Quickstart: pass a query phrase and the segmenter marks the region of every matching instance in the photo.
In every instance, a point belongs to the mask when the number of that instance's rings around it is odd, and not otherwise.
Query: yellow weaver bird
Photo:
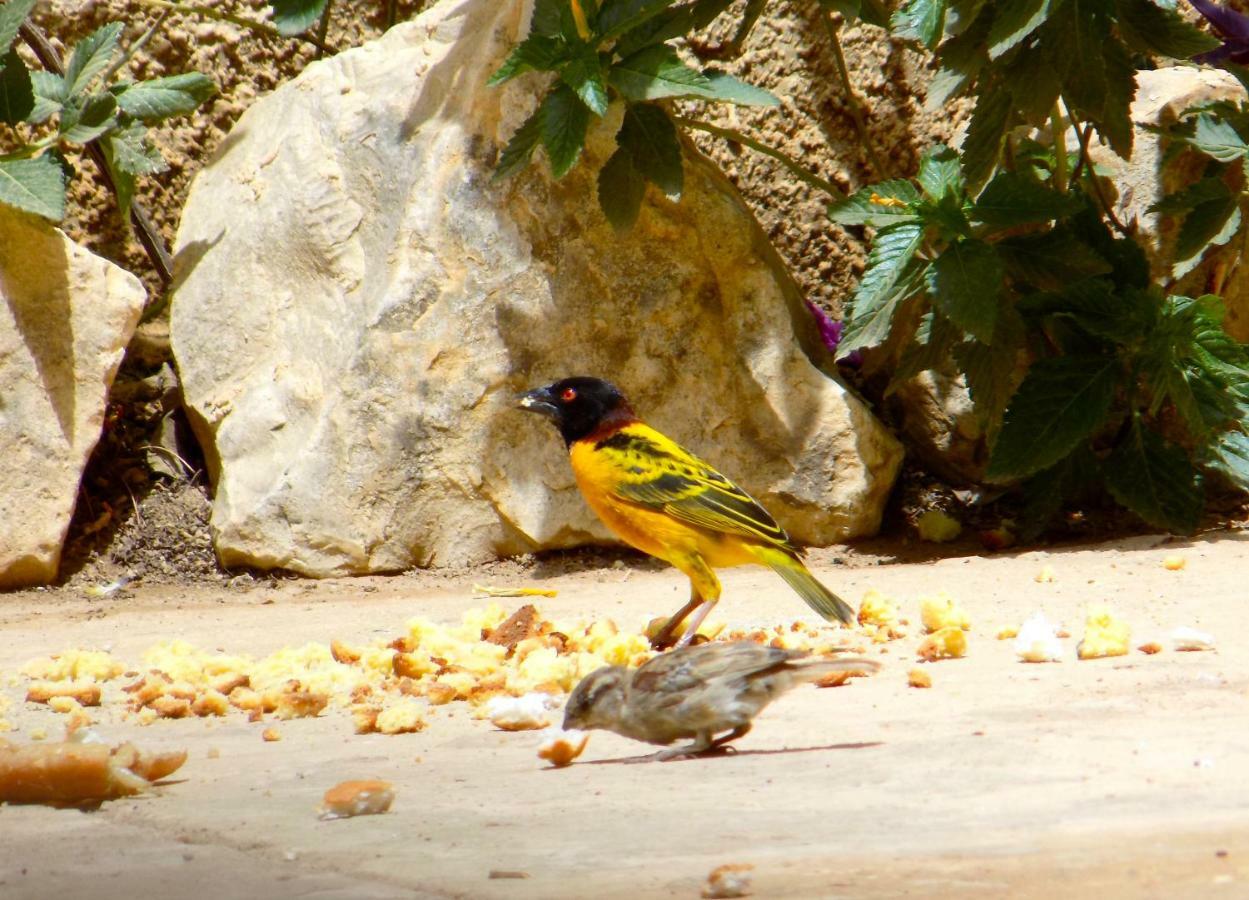
[[[718,471],[637,418],[622,393],[610,383],[591,377],[572,377],[520,395],[519,406],[553,420],[569,449],[572,468],[581,493],[599,518],[627,544],[673,565],[691,580],[691,599],[666,624],[653,643],[666,647],[687,617],[690,621],[676,646],[686,646],[721,595],[721,584],[713,569],[755,563],[775,570],[821,617],[853,623],[854,611],[809,572],[787,534],[754,499]]]

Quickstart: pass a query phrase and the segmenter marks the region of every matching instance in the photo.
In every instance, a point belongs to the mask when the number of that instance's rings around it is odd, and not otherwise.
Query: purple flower
[[[818,306],[809,300],[804,300],[808,309],[815,320],[823,343],[834,356],[841,341],[845,327],[843,322],[834,320]],[[856,368],[862,364],[862,353],[858,350],[853,350],[850,354],[837,359],[838,364]]]
[[[1194,56],[1192,60],[1203,63],[1213,64],[1227,60],[1241,65],[1249,63],[1249,17],[1227,7],[1218,5],[1208,0],[1189,0],[1192,6],[1208,21],[1223,40],[1223,45],[1213,50]]]

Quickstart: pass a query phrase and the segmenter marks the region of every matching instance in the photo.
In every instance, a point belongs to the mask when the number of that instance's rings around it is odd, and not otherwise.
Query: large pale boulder
[[[143,308],[146,294],[137,278],[79,246],[45,222],[0,205],[0,460],[0,589],[48,583],[55,577],[86,461],[100,438],[108,392]]]
[[[513,409],[515,392],[572,373],[608,377],[623,387],[646,418],[738,478],[803,542],[822,544],[875,531],[902,454],[899,446],[855,395],[811,364],[800,343],[817,352],[800,296],[739,196],[713,166],[689,150],[682,201],[650,195],[634,230],[617,237],[598,210],[593,181],[620,115],[591,133],[590,166],[554,183],[543,162],[507,184],[491,183],[492,166],[503,143],[536,104],[543,80],[531,75],[498,90],[484,83],[522,31],[529,9],[521,2],[447,0],[377,41],[316,65],[251,107],[192,187],[177,239],[178,287],[172,307],[172,343],[184,390],[216,487],[212,523],[222,563],[286,568],[317,576],[469,562],[546,547],[566,547],[609,538],[576,493],[562,444],[549,424]]]

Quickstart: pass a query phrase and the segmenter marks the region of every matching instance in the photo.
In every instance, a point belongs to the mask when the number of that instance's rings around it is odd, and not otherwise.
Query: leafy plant
[[[216,92],[212,80],[196,72],[135,82],[114,78],[130,56],[120,48],[121,23],[111,23],[94,31],[72,49],[63,74],[29,69],[13,45],[36,0],[11,0],[0,7],[0,47],[5,51],[0,63],[0,123],[9,126],[11,142],[17,148],[0,156],[0,203],[56,221],[64,217],[67,165],[61,151],[66,147],[97,142],[103,151],[124,218],[129,212],[137,177],[163,171],[167,164],[147,139],[147,125],[191,112]],[[33,140],[23,136],[42,132],[44,136]]]
[[[673,99],[694,99],[769,106],[779,102],[769,93],[713,68],[700,70],[685,64],[670,41],[711,23],[730,6],[729,0],[602,0],[536,0],[529,33],[489,80],[496,86],[528,71],[549,72],[556,76],[536,110],[517,130],[497,160],[496,178],[508,177],[526,166],[537,148],[542,145],[554,176],[561,179],[580,159],[591,118],[605,116],[612,98],[624,101],[623,121],[616,137],[617,149],[598,172],[598,194],[601,208],[614,227],[624,230],[636,220],[648,182],[678,200],[685,184],[678,124],[662,101]]]
[[[895,360],[889,388],[951,359],[966,380],[974,408],[993,445],[985,478],[1003,483],[1029,479],[1032,520],[1038,525],[1085,483],[1101,481],[1117,501],[1153,525],[1186,532],[1196,527],[1204,503],[1201,468],[1215,469],[1249,490],[1248,441],[1240,423],[1249,416],[1249,349],[1225,335],[1220,298],[1167,296],[1151,283],[1145,255],[1132,239],[1115,236],[1089,196],[1056,190],[1026,171],[1000,171],[973,200],[954,151],[942,147],[923,156],[916,181],[890,181],[862,190],[830,210],[834,221],[877,228],[866,271],[858,289],[839,352],[880,344],[880,357]]]

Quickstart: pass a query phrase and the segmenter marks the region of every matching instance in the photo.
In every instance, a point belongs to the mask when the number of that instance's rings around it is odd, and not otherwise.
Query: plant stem
[[[186,15],[193,15],[218,21],[228,22],[244,28],[258,35],[278,40],[300,40],[311,44],[321,51],[332,55],[338,51],[331,45],[326,44],[315,36],[305,33],[289,36],[282,34],[272,26],[208,7],[185,4],[166,0],[136,0],[141,4],[162,9],[166,9]]]
[[[100,78],[100,83],[107,85],[116,73],[122,69],[134,56],[141,49],[149,42],[172,10],[165,9],[160,12],[154,22],[137,40],[127,47],[120,57],[112,63]]]
[[[387,0],[386,5],[386,30],[393,28],[397,21],[398,15],[398,0]]]
[[[1058,101],[1056,99],[1051,114],[1051,126],[1055,158],[1055,168],[1053,173],[1052,182],[1055,188],[1061,193],[1067,193],[1067,168],[1066,127]]]
[[[161,237],[144,210],[137,201],[132,201],[130,215],[137,236],[163,285],[168,286],[172,281],[172,258]],[[64,76],[64,70],[58,53],[38,27],[28,20],[20,25],[20,33],[23,40],[31,49],[46,70],[60,76]],[[116,198],[117,190],[104,152],[97,139],[85,144],[85,149],[99,170],[101,179]]]
[[[1081,160],[1078,169],[1081,165],[1088,168],[1088,179],[1098,202],[1103,212],[1116,231],[1123,237],[1131,237],[1130,232],[1117,217],[1112,208],[1095,171],[1092,162],[1088,157],[1088,143],[1092,130],[1092,124],[1087,124],[1081,140]],[[1066,110],[1067,116],[1077,134],[1081,134],[1080,125],[1069,103],[1064,98],[1063,103]]]
[[[718,126],[702,121],[674,115],[673,121],[680,126],[706,132],[726,140],[739,143],[780,162],[802,181],[840,200],[845,198],[847,194],[835,185],[812,172],[783,152],[760,142],[739,131]]]
[[[870,167],[878,180],[888,178],[888,172],[875,148],[867,128],[864,107],[852,87],[842,46],[839,38],[840,24],[834,22],[832,10],[825,14],[820,14],[833,51],[834,60],[842,87],[845,93],[849,109],[862,149]]]
[[[317,27],[316,37],[317,41],[315,59],[321,59],[323,55],[325,46],[325,40],[327,33],[333,5],[333,0],[327,0]]]

